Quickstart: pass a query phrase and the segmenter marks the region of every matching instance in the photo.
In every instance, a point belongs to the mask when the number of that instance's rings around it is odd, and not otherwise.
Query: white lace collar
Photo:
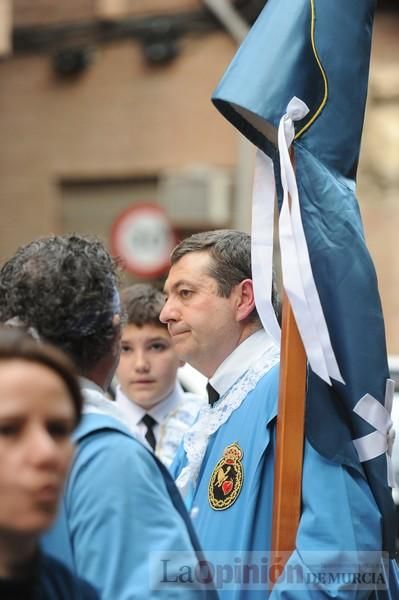
[[[246,339],[219,367],[210,381],[217,391],[222,393],[220,398],[211,408],[208,404],[202,408],[197,420],[184,436],[184,447],[188,462],[178,477],[176,483],[183,496],[187,494],[190,484],[195,485],[208,443],[209,437],[219,429],[228,419],[234,410],[238,408],[251,390],[254,389],[261,377],[279,361],[279,350],[275,343],[267,333],[261,330]]]

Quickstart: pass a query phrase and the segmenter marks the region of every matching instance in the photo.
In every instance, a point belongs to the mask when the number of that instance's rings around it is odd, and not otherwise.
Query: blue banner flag
[[[272,164],[280,209],[280,242],[282,250],[283,279],[307,353],[309,365],[305,430],[308,439],[316,450],[329,459],[358,470],[364,470],[383,518],[384,549],[393,553],[395,544],[394,507],[388,481],[390,477],[390,414],[393,392],[388,370],[384,324],[375,270],[366,246],[358,204],[355,195],[355,182],[367,91],[372,28],[375,0],[269,0],[217,87],[212,100],[219,111],[239,130],[260,149],[262,156]],[[293,141],[296,183],[292,178],[283,155]],[[292,208],[285,209],[284,198],[290,195]],[[298,214],[294,215],[296,194],[298,198]]]

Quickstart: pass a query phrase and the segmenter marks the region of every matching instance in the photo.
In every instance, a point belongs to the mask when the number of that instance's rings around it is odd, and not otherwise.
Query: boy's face
[[[175,351],[169,334],[166,328],[151,324],[147,324],[140,327],[129,323],[122,331],[121,352],[120,361],[116,373],[123,392],[132,401],[148,410],[163,400],[172,390],[175,384],[177,368],[183,364],[178,358]]]

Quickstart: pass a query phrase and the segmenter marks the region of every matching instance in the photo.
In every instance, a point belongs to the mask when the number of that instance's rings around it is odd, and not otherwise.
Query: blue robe
[[[121,600],[161,598],[181,598],[187,600],[202,598],[215,598],[212,591],[203,595],[199,590],[175,589],[171,595],[166,591],[157,591],[150,588],[150,576],[152,572],[152,561],[157,551],[181,551],[188,554],[188,560],[194,563],[200,555],[198,542],[181,499],[167,470],[158,459],[133,437],[122,423],[108,415],[91,413],[84,415],[82,421],[75,434],[78,450],[67,484],[59,514],[54,527],[43,539],[44,550],[69,566],[71,570],[84,577],[98,589],[103,600]]]
[[[255,552],[253,559],[260,561],[260,550],[265,557],[271,546],[272,510],[275,448],[276,401],[278,390],[278,367],[274,367],[262,377],[256,386],[229,418],[210,438],[197,482],[189,500],[189,506],[204,553],[211,563],[228,564],[239,567],[246,561],[245,551]],[[291,587],[282,579],[270,594],[264,581],[245,589],[243,585],[230,580],[227,585],[220,581],[222,575],[228,577],[228,571],[221,573],[216,585],[221,599],[240,600],[270,599],[299,600],[320,600],[327,598],[358,600],[381,598],[399,598],[399,587],[396,596],[376,595],[368,589],[344,591],[342,581],[314,585],[305,583],[312,580],[306,562],[314,551],[317,562],[323,560],[337,569],[336,562],[345,570],[346,559],[352,556],[351,551],[379,551],[381,547],[381,517],[367,482],[360,472],[329,461],[316,452],[309,443],[305,442],[303,470],[302,511],[296,542],[296,549],[289,559],[289,569],[299,565],[304,578],[305,590]],[[242,450],[243,483],[238,497],[231,506],[223,510],[212,509],[208,496],[211,477],[226,447],[234,443]],[[176,477],[188,462],[182,447],[172,468],[172,474]],[[342,551],[350,551],[347,556]]]

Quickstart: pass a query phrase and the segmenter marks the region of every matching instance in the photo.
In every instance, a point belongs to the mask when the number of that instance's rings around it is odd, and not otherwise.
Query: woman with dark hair
[[[70,435],[80,419],[82,406],[81,392],[70,361],[60,352],[48,345],[38,344],[25,333],[14,328],[0,327],[0,599],[5,600],[86,600],[98,598],[97,592],[85,582],[72,575],[64,565],[39,551],[39,537],[52,523],[56,515],[58,502],[73,454],[73,446]]]

